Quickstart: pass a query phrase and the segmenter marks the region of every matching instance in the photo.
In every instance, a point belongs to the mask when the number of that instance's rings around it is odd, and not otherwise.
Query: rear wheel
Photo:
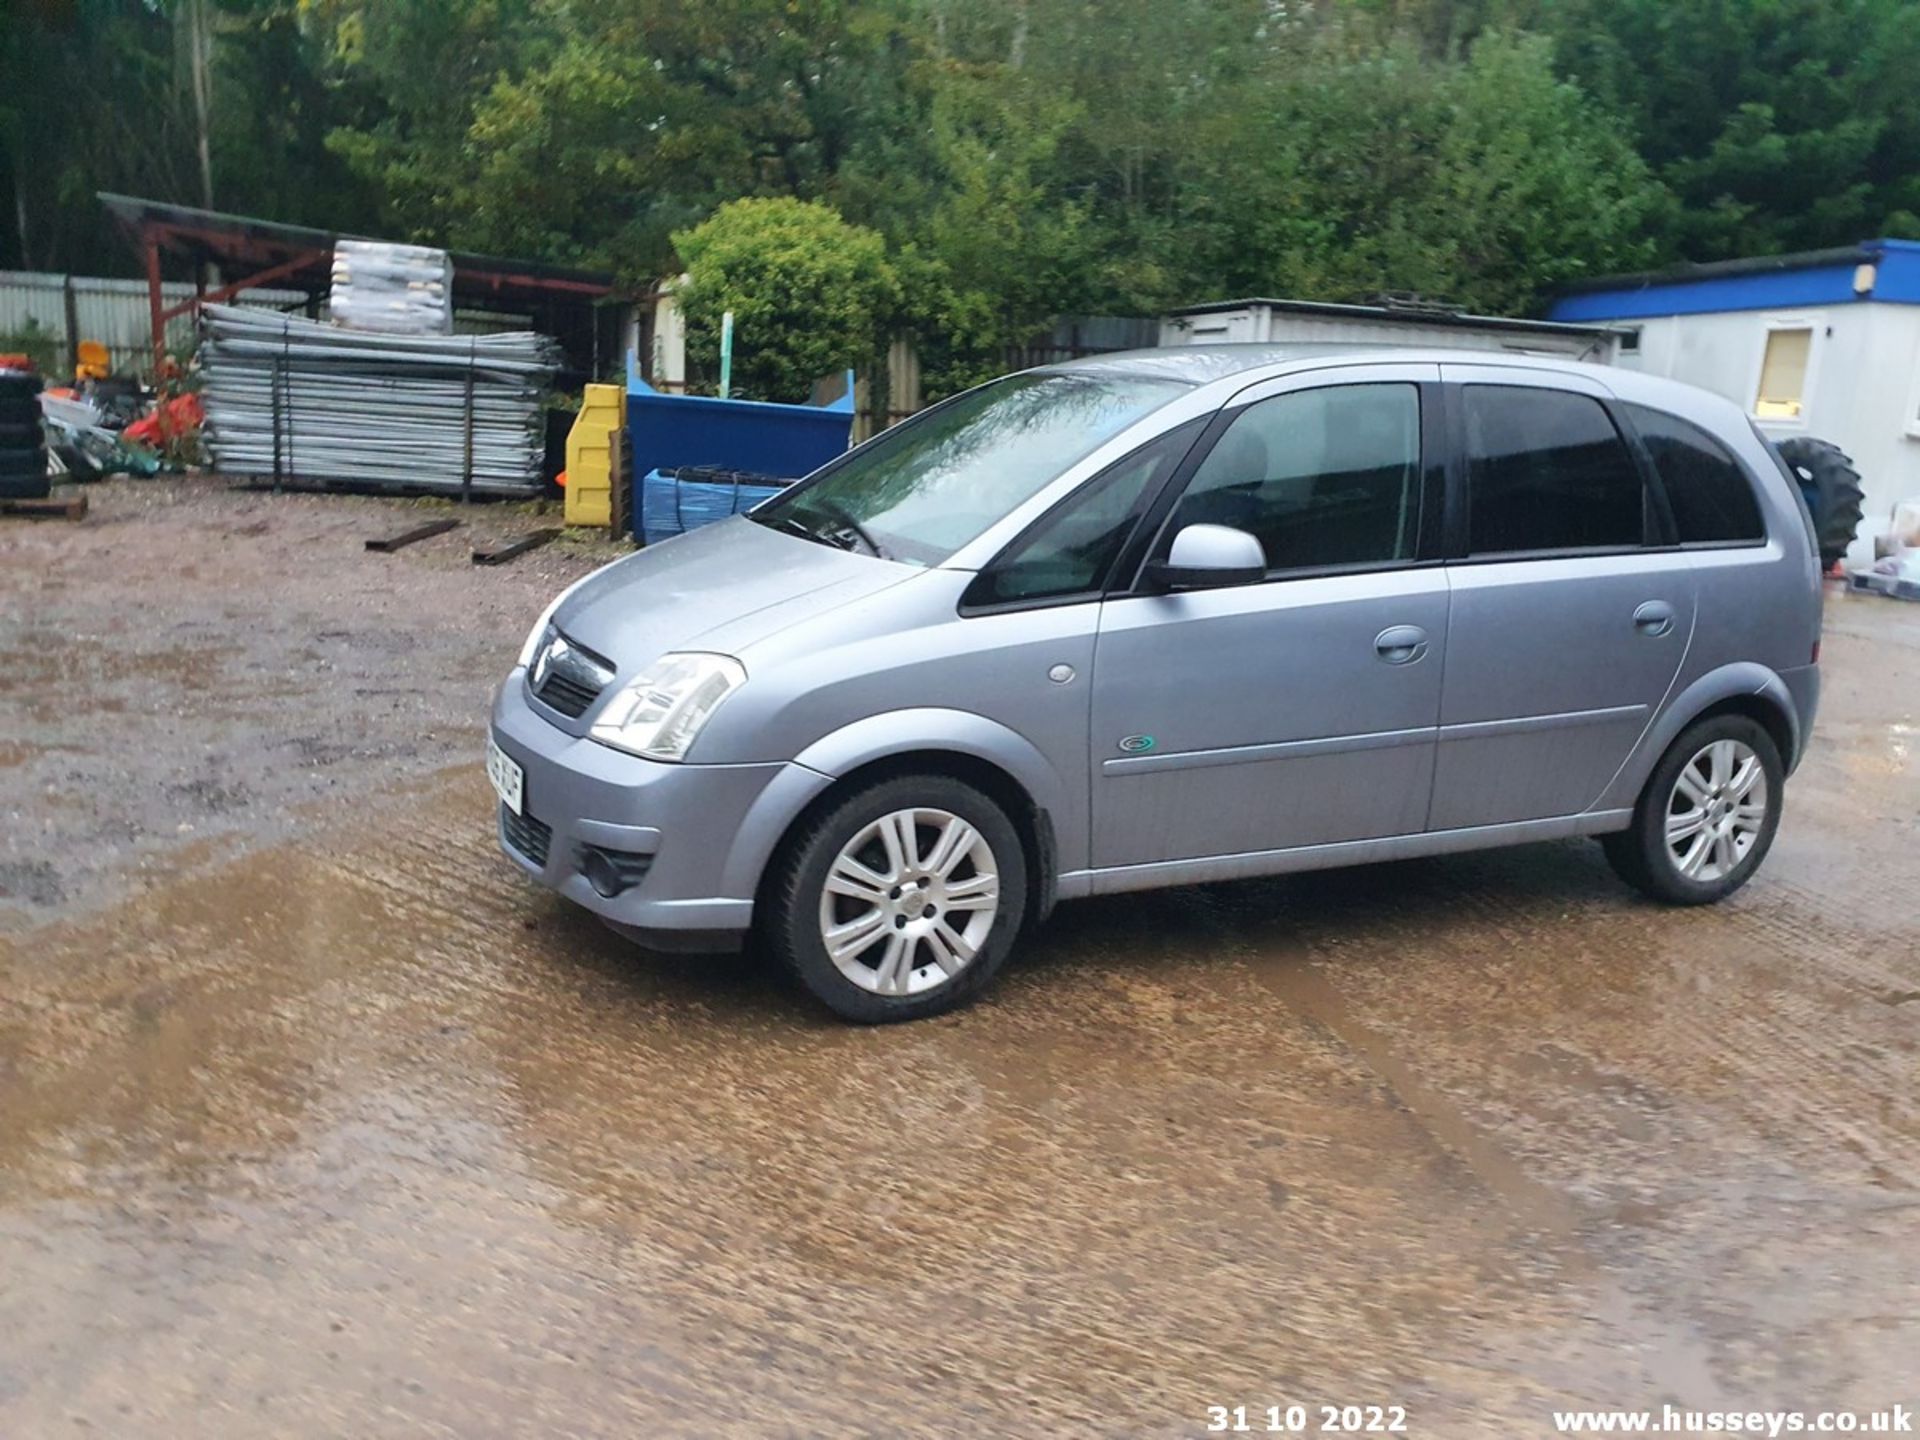
[[[1617,873],[1637,890],[1669,903],[1690,905],[1716,902],[1743,886],[1763,860],[1778,829],[1785,771],[1772,738],[1762,726],[1746,716],[1725,715],[1698,722],[1675,740],[1649,778],[1627,830],[1603,837],[1604,850]]]
[[[1006,959],[1027,907],[1025,856],[1017,830],[996,803],[972,787],[944,775],[916,775],[882,781],[843,798],[789,841],[769,878],[759,923],[768,950],[812,995],[845,1020],[873,1023],[922,1018],[957,1007],[982,990]]]

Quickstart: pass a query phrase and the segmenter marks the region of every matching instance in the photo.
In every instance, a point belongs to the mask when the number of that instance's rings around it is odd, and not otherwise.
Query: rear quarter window
[[[1651,457],[1668,497],[1681,544],[1759,543],[1765,539],[1765,527],[1750,477],[1729,450],[1702,428],[1668,413],[1629,403],[1623,407]]]

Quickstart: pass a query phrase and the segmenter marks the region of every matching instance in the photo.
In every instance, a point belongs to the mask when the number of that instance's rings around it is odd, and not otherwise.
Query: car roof
[[[1487,349],[1417,347],[1349,342],[1327,344],[1252,343],[1213,344],[1111,352],[1039,367],[1040,372],[1165,379],[1197,387],[1234,377],[1265,378],[1255,372],[1281,374],[1348,363],[1480,364],[1570,373],[1595,372],[1615,373],[1614,368],[1564,358]]]

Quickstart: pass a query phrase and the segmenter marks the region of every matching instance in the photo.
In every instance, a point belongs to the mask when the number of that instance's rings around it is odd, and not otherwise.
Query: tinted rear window
[[[1730,452],[1703,429],[1678,417],[1638,405],[1626,405],[1625,410],[1653,460],[1668,495],[1681,543],[1760,542],[1765,534],[1761,514],[1747,474]]]
[[[1628,448],[1601,404],[1588,396],[1542,388],[1473,385],[1463,391],[1469,456],[1469,550],[1471,555],[1639,547],[1645,534],[1645,488]]]

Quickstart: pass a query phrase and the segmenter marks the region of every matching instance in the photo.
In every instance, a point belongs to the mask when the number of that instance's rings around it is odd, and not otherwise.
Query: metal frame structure
[[[164,359],[166,321],[210,303],[224,303],[255,287],[278,285],[306,291],[311,313],[330,284],[332,252],[340,233],[100,191],[99,199],[139,252],[148,288],[155,361]],[[576,364],[596,370],[618,353],[617,339],[607,348],[600,344],[599,308],[622,297],[610,273],[453,251],[455,305],[470,308],[512,309],[531,313],[539,330],[559,337]],[[170,306],[162,293],[163,259],[170,256],[191,264],[197,293],[190,299]],[[216,268],[242,275],[209,290],[203,285],[207,272]]]

